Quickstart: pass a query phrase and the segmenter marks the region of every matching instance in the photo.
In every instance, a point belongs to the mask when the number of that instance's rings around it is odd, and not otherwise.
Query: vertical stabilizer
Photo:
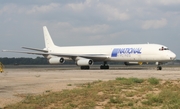
[[[55,46],[50,35],[46,26],[43,26],[44,38],[45,42],[45,46],[47,49],[52,47]]]

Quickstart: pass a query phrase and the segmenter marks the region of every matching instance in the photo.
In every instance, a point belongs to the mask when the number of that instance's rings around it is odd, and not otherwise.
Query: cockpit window
[[[162,47],[158,50],[162,51],[165,50],[169,50],[169,48]]]
[[[169,48],[164,48],[164,50],[169,50]]]

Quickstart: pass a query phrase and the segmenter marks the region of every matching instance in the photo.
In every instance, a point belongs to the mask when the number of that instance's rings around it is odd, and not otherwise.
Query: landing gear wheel
[[[161,66],[157,66],[157,70],[162,70],[162,67]]]
[[[109,66],[107,64],[106,66],[102,65],[101,64],[100,69],[109,69]]]
[[[88,66],[81,66],[81,69],[84,70],[90,69],[90,67]]]
[[[100,69],[109,69],[109,66],[106,61],[103,63],[104,64],[100,66]]]

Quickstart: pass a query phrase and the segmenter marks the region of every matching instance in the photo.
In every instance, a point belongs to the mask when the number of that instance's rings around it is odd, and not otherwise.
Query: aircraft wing
[[[91,58],[89,59],[101,60],[109,58],[108,57],[108,55],[106,54],[69,54],[59,53],[55,53],[41,52],[35,52],[23,51],[9,50],[3,50],[3,52],[7,52],[22,53],[28,54],[41,55],[51,55],[59,57],[68,57],[73,58],[78,57]],[[41,50],[37,50],[35,51],[39,51]]]
[[[25,49],[32,50],[43,52],[47,52],[49,51],[45,50],[35,48],[23,47],[21,48]]]
[[[10,50],[4,50],[1,52],[8,52],[21,53],[29,54],[42,55],[47,55],[47,53],[43,52],[34,52],[22,51]]]

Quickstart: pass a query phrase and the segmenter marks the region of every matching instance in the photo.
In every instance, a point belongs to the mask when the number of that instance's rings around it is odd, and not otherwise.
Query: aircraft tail
[[[45,46],[47,49],[52,47],[55,46],[50,35],[46,26],[43,26],[44,38],[45,42]]]

